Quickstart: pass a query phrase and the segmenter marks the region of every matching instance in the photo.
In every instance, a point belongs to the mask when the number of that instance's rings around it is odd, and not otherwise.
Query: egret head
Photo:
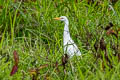
[[[65,21],[63,22],[68,23],[68,20],[66,16],[60,16],[62,17],[53,18],[56,20]]]

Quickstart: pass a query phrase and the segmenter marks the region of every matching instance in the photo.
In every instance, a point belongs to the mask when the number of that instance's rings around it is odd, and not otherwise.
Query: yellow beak
[[[56,20],[60,20],[60,17],[56,17],[58,18],[52,18]]]

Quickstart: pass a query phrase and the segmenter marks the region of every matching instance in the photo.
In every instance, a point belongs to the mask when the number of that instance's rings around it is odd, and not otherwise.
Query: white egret
[[[64,53],[67,53],[70,57],[75,56],[73,55],[80,56],[81,54],[81,53],[77,46],[74,42],[70,36],[69,27],[69,22],[66,16],[60,16],[62,17],[55,18],[53,19],[63,21],[65,23],[64,28],[63,39]]]

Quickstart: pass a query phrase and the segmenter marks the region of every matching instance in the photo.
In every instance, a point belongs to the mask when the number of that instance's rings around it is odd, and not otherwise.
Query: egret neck
[[[70,38],[69,27],[68,28],[69,24],[68,20],[67,20],[63,22],[65,22],[63,37],[63,39],[64,47],[67,43],[69,39],[70,41]]]

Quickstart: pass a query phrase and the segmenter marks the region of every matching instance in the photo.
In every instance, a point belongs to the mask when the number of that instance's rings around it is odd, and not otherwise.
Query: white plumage
[[[62,16],[58,18],[54,18],[54,19],[62,21],[64,21],[65,25],[64,28],[63,39],[64,53],[66,53],[71,57],[74,55],[80,56],[81,54],[81,53],[77,46],[74,42],[70,36],[69,28],[68,25],[69,27],[69,22],[66,16]]]

